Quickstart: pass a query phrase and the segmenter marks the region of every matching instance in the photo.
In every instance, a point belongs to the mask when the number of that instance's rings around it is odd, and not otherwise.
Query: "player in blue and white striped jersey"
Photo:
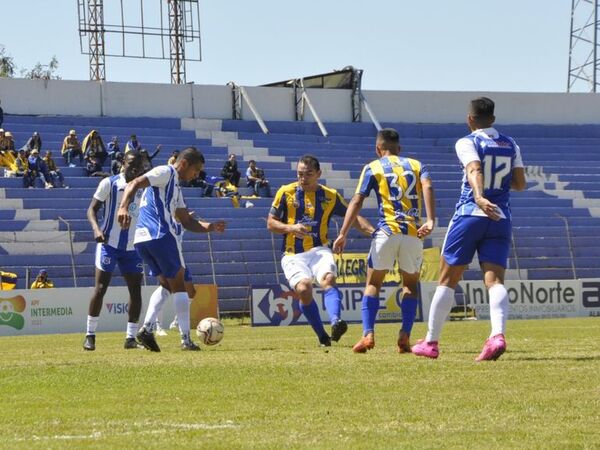
[[[117,215],[121,227],[126,229],[131,227],[132,215],[129,207],[138,189],[144,188],[134,239],[135,248],[155,276],[161,276],[168,282],[169,290],[172,294],[182,339],[181,350],[200,350],[190,337],[190,319],[188,295],[185,290],[184,277],[185,267],[180,244],[177,239],[176,221],[180,223],[184,229],[194,232],[224,232],[226,223],[222,221],[211,223],[195,220],[190,216],[182,195],[179,181],[189,181],[197,177],[204,164],[204,157],[195,147],[188,147],[180,153],[173,166],[159,166],[132,181],[126,188]],[[144,324],[137,334],[138,340],[151,351],[161,351],[152,332],[152,323]]]
[[[122,172],[117,175],[105,178],[100,182],[87,211],[87,217],[94,233],[94,238],[97,243],[95,263],[95,288],[90,302],[87,320],[86,338],[83,346],[84,350],[95,351],[95,335],[104,296],[109,285],[114,269],[117,264],[127,284],[130,295],[128,313],[129,314],[125,344],[126,349],[138,348],[135,338],[138,327],[138,322],[141,309],[141,285],[143,268],[142,262],[133,245],[134,231],[120,229],[117,219],[117,210],[127,183],[134,179],[142,173],[142,162],[138,153],[130,152],[124,157]],[[142,190],[135,192],[135,200],[129,206],[132,221],[137,221]],[[104,206],[104,219],[100,227],[96,217],[98,212]]]
[[[455,146],[457,155],[463,167],[463,180],[461,194],[448,228],[443,246],[439,280],[439,284],[432,299],[428,322],[428,332],[426,338],[412,347],[413,354],[437,359],[439,353],[438,342],[442,327],[454,302],[454,291],[464,272],[477,252],[485,286],[488,290],[491,327],[490,337],[486,341],[477,361],[497,360],[506,350],[505,329],[509,305],[508,293],[504,285],[504,280],[512,236],[510,205],[510,190],[523,191],[526,186],[525,171],[520,150],[514,139],[498,132],[493,126],[495,119],[494,113],[495,105],[491,98],[481,97],[471,101],[467,119],[471,134],[458,140]]]

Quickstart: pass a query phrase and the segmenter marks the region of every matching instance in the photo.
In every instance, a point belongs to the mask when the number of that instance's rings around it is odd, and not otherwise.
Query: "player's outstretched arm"
[[[222,220],[214,222],[207,222],[199,220],[193,219],[193,211],[192,213],[186,208],[178,208],[175,213],[178,221],[187,230],[198,233],[207,232],[224,232],[227,224]]]
[[[131,221],[131,217],[129,214],[128,209],[130,204],[133,200],[138,189],[143,189],[151,185],[146,175],[142,175],[128,183],[125,188],[121,202],[117,214],[118,221],[121,227],[125,229],[129,228]]]
[[[348,206],[347,211],[344,217],[344,221],[342,226],[340,229],[339,234],[333,245],[333,251],[337,253],[342,253],[346,243],[346,238],[350,228],[356,221],[360,211],[362,208],[365,197],[361,194],[357,193],[352,198]]]
[[[375,227],[370,223],[368,219],[360,215],[358,215],[355,221],[352,226],[362,234],[367,237],[371,237],[375,230]]]
[[[97,218],[97,213],[102,207],[104,203],[93,197],[91,201],[87,211],[87,218],[92,228],[94,234],[94,238],[95,242],[101,243],[105,242],[105,237],[98,223]]]
[[[433,230],[435,225],[435,197],[432,182],[430,178],[422,178],[421,183],[423,195],[423,198],[425,205],[427,221],[417,230],[417,235],[419,238],[423,238],[430,234]]]
[[[484,190],[483,186],[484,182],[483,172],[480,161],[471,161],[466,168],[467,179],[472,189],[474,199],[477,205],[486,215],[486,216],[495,221],[500,220],[500,210],[498,206],[488,200],[483,196]]]

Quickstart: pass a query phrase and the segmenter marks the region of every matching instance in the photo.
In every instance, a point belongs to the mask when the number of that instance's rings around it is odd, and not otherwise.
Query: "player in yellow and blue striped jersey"
[[[321,173],[319,161],[313,155],[304,155],[299,160],[297,170],[298,181],[281,187],[274,198],[266,226],[271,232],[283,235],[282,251],[284,255],[281,262],[284,273],[290,286],[300,296],[300,309],[317,335],[321,346],[331,346],[331,340],[338,341],[347,329],[347,323],[341,319],[341,293],[336,286],[337,268],[330,247],[327,233],[331,215],[345,216],[347,203],[335,189],[318,183]],[[325,308],[329,314],[332,327],[331,338],[324,329],[317,304],[313,299],[313,278],[324,290]],[[370,235],[375,228],[362,216],[357,216],[353,222],[359,231]]]
[[[333,246],[334,251],[341,253],[344,248],[348,231],[361,209],[365,198],[374,190],[379,206],[379,221],[373,237],[368,259],[367,279],[362,304],[363,338],[353,347],[353,351],[361,354],[374,347],[374,326],[379,307],[379,294],[384,278],[388,271],[393,269],[395,260],[402,275],[404,296],[401,303],[402,323],[397,345],[399,353],[410,352],[409,336],[416,316],[417,304],[417,289],[422,261],[423,247],[422,238],[430,234],[434,226],[435,209],[433,189],[428,169],[417,160],[400,156],[399,134],[393,129],[384,129],[378,132],[376,142],[376,153],[378,158],[364,167],[354,196],[351,201],[338,237]],[[426,207],[427,221],[421,225],[421,211],[423,199]]]

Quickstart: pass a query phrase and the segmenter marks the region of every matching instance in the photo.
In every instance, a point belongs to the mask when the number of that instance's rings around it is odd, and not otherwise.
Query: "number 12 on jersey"
[[[483,162],[484,174],[484,189],[501,189],[504,181],[511,173],[511,168],[512,158],[508,156],[490,155],[485,155]]]

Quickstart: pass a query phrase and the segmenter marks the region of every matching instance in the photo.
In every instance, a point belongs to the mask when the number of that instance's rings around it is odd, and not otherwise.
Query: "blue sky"
[[[363,89],[375,90],[565,92],[567,80],[571,1],[564,0],[437,0],[378,0],[362,1],[304,0],[300,2],[284,2],[272,0],[200,0],[203,62],[188,62],[187,80],[200,84],[225,84],[229,81],[251,86],[295,77],[312,75],[351,65],[364,70]],[[88,56],[80,54],[76,0],[4,0],[0,40],[19,67],[30,67],[38,61],[46,64],[55,54],[60,64],[58,74],[65,79],[88,80],[89,76]],[[170,82],[169,62],[118,58],[106,58],[107,81]],[[104,0],[105,10],[114,9],[120,0]],[[157,8],[157,0],[143,0],[146,9]],[[138,5],[139,0],[124,0]]]

